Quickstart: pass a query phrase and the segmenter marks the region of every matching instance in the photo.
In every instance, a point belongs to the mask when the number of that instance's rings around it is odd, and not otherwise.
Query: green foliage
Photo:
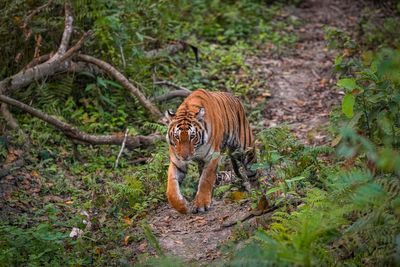
[[[328,47],[332,49],[352,49],[356,48],[356,45],[354,41],[351,37],[349,33],[341,29],[334,27],[330,27],[326,26],[325,28],[324,26],[324,32],[325,38],[328,42]]]
[[[400,48],[400,38],[397,33],[400,25],[400,20],[395,16],[381,17],[377,11],[372,9],[366,9],[360,22],[359,23],[359,31],[362,33],[361,38],[361,43],[368,48],[372,49],[386,47],[391,47]]]
[[[0,225],[0,266],[19,266],[23,265],[38,266],[51,266],[55,264],[58,265],[62,263],[66,263],[69,257],[64,248],[64,241],[68,235],[64,233],[57,231],[54,226],[46,223],[42,223],[34,227],[27,229],[20,228],[15,226],[5,225]]]
[[[398,149],[400,137],[400,81],[398,73],[400,72],[400,52],[393,50],[383,50],[358,65],[353,65],[356,73],[354,78],[346,78],[338,81],[338,85],[346,90],[346,94],[343,99],[342,106],[343,113],[351,120],[347,123],[360,130],[375,143],[389,145]]]
[[[259,133],[257,137],[261,140],[262,146],[260,149],[259,163],[253,165],[252,169],[261,169],[267,175],[263,178],[269,180],[272,178],[277,180],[276,184],[273,188],[267,183],[265,190],[266,195],[282,192],[297,195],[306,184],[311,183],[320,187],[321,183],[332,170],[325,165],[319,158],[319,156],[333,154],[333,148],[321,146],[319,147],[306,147],[302,144],[289,132],[288,128],[282,127],[275,128],[270,128]]]
[[[303,203],[295,211],[288,213],[285,207],[274,213],[268,228],[257,231],[249,245],[238,254],[227,266],[280,266],[297,265],[301,266],[324,265],[334,265],[339,262],[344,264],[367,265],[373,266],[378,264],[393,265],[395,261],[396,237],[400,233],[399,218],[399,197],[400,191],[398,176],[388,173],[374,175],[370,172],[363,169],[354,168],[353,170],[331,173],[325,181],[324,190],[308,186],[303,190],[307,196],[301,199]]]
[[[398,264],[398,256],[400,228],[400,196],[399,111],[399,51],[392,49],[378,49],[374,52],[370,51],[363,52],[360,59],[356,57],[349,57],[357,47],[349,34],[339,29],[327,28],[325,33],[331,47],[338,49],[345,49],[343,56],[338,56],[335,61],[335,68],[343,76],[336,84],[346,92],[342,102],[342,111],[345,116],[336,115],[337,121],[331,126],[340,129],[339,143],[336,157],[315,166],[315,158],[308,164],[295,168],[301,161],[298,157],[304,151],[308,149],[298,145],[281,130],[270,130],[261,133],[263,148],[260,157],[264,160],[252,167],[269,170],[267,175],[273,178],[261,193],[272,196],[277,193],[300,197],[301,204],[296,207],[291,207],[289,202],[272,215],[267,226],[258,230],[243,249],[225,265],[232,266],[332,266],[336,265],[367,266],[394,266]],[[370,45],[377,40],[385,40],[381,46],[396,45],[397,36],[386,39],[370,30],[363,45]],[[302,172],[308,168],[318,166],[315,179]],[[286,181],[297,180],[298,184],[290,189]],[[275,202],[281,201],[279,196],[271,199]],[[393,26],[398,22],[388,19]],[[389,35],[385,28],[381,33]]]
[[[142,223],[141,227],[147,240],[149,243],[156,251],[158,256],[164,256],[164,252],[163,252],[161,247],[156,237],[151,230],[149,225],[146,223]]]

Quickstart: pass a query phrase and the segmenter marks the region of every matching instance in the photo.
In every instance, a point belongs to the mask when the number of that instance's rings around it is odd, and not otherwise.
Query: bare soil
[[[362,8],[362,3],[358,1],[340,0],[306,0],[298,7],[287,8],[282,16],[295,16],[303,22],[302,26],[295,30],[300,38],[292,52],[275,59],[268,50],[260,55],[249,58],[248,62],[252,68],[265,78],[265,92],[269,91],[271,95],[265,110],[265,121],[258,122],[264,127],[270,127],[285,123],[292,129],[293,133],[305,143],[310,144],[325,144],[330,140],[325,128],[329,118],[329,114],[333,105],[339,102],[341,97],[340,92],[333,90],[335,78],[331,72],[334,56],[327,48],[324,40],[323,29],[325,25],[343,28],[354,27],[358,19],[356,15]],[[228,221],[238,221],[250,211],[250,202],[238,203],[228,203],[222,200],[213,200],[212,209],[206,213],[183,215],[179,214],[166,204],[160,206],[148,216],[148,220],[162,248],[167,254],[177,256],[189,263],[196,263],[202,265],[210,264],[215,259],[222,259],[218,247],[232,238],[235,227],[221,228],[222,224]],[[257,224],[257,220],[251,220],[250,223]]]

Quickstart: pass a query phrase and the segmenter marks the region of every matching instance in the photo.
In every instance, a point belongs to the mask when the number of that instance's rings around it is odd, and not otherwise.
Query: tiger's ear
[[[175,113],[171,110],[167,110],[165,113],[165,117],[166,117],[168,123],[175,117]]]
[[[201,107],[198,112],[197,115],[197,116],[198,121],[202,121],[200,122],[204,121],[205,111],[204,107]]]

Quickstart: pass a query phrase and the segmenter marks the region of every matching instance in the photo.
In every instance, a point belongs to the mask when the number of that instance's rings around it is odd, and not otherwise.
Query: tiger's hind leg
[[[250,148],[244,152],[239,150],[237,150],[231,153],[230,154],[232,165],[234,172],[239,179],[237,186],[241,187],[247,191],[251,191],[252,186],[253,187],[254,183],[257,179],[257,171],[251,170],[251,165],[257,162],[254,149]]]
[[[258,173],[257,170],[252,170],[251,168],[253,164],[257,163],[257,160],[255,147],[251,147],[247,149],[244,154],[243,161],[242,161],[245,171],[245,173],[250,182],[254,182],[256,181],[258,177]]]

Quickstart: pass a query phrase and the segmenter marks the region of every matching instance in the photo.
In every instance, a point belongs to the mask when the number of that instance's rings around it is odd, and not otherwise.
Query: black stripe
[[[242,144],[241,139],[242,125],[240,115],[240,113],[239,110],[237,114],[238,116],[239,131],[238,138],[239,144]]]
[[[207,156],[211,149],[211,145],[210,145],[206,153],[205,154],[205,158]]]
[[[178,171],[184,174],[186,174],[186,170],[183,170],[176,165],[172,160],[171,162],[175,167]]]
[[[248,128],[247,128],[245,123],[244,122],[244,127],[245,127],[243,135],[244,137],[244,142],[243,146],[244,144],[244,149],[246,149],[247,145],[247,140]]]
[[[221,101],[224,109],[225,111],[225,115],[227,122],[228,129],[227,127],[228,141],[229,139],[229,137],[231,136],[231,132],[230,119],[229,118],[227,109],[224,102],[226,101]]]

